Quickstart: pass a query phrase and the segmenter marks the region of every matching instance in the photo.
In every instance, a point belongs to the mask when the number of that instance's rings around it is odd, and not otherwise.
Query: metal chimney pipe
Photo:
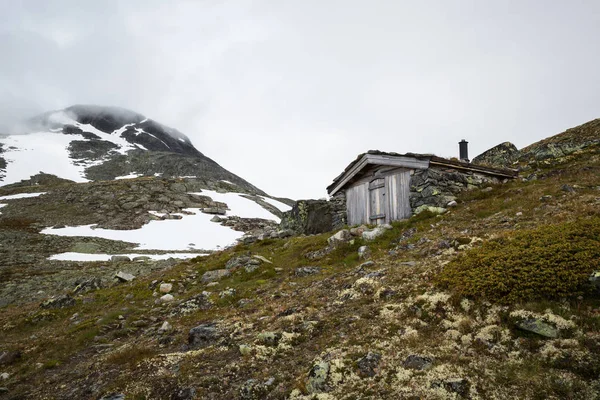
[[[459,142],[459,159],[462,161],[469,162],[468,153],[468,142],[464,139]]]

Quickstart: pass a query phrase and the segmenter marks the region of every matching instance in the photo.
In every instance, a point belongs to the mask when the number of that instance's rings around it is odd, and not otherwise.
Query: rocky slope
[[[439,217],[427,212],[385,228],[355,227],[321,235],[267,239],[239,245],[211,255],[171,264],[169,269],[154,269],[149,275],[109,284],[97,272],[130,267],[117,261],[90,266],[90,279],[66,284],[63,290],[39,300],[3,307],[0,312],[0,387],[0,396],[10,399],[367,399],[600,399],[600,145],[592,143],[566,155],[523,162],[523,174],[514,181],[460,194],[455,207]]]
[[[519,167],[530,168],[541,162],[554,162],[558,159],[565,157],[591,146],[597,146],[600,142],[600,119],[596,119],[540,141],[519,150],[511,142],[504,142],[484,152],[473,159],[473,163],[477,164],[501,167]]]

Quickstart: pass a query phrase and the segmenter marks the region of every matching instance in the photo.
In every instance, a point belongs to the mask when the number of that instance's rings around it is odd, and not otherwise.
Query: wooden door
[[[387,201],[386,195],[385,178],[376,178],[369,183],[369,219],[371,224],[384,224],[386,219]]]

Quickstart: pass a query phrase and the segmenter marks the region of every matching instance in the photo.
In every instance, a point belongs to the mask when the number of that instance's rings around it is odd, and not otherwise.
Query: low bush
[[[566,223],[551,225],[507,235],[485,243],[481,247],[470,250],[448,264],[436,278],[436,282],[440,287],[451,290],[459,296],[480,297],[504,303],[575,296],[583,293],[591,272],[600,269],[600,218],[595,217]]]

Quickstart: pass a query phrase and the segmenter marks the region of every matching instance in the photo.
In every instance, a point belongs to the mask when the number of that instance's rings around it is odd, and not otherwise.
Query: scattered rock
[[[442,380],[438,381],[434,381],[431,385],[432,388],[444,388],[447,392],[457,393],[459,396],[467,398],[469,394],[470,384],[468,380],[460,378],[453,378],[451,379]]]
[[[304,267],[300,267],[295,269],[295,276],[301,277],[315,274],[319,273],[321,269],[320,267],[312,266],[308,266]]]
[[[1,373],[0,375],[0,379],[3,380],[8,380],[10,376],[10,374],[9,374],[5,372],[6,373]]]
[[[20,359],[22,355],[21,351],[2,351],[4,352],[0,352],[0,365],[9,365]]]
[[[359,247],[358,252],[359,259],[369,259],[371,256],[371,251],[368,246],[364,245]]]
[[[379,226],[375,228],[374,229],[365,231],[362,233],[362,237],[364,240],[371,241],[379,237],[385,233],[386,229],[382,226]]]
[[[223,221],[223,219],[216,215],[209,220],[212,222],[214,222],[219,223]]]
[[[186,388],[181,388],[176,391],[171,398],[173,400],[191,400],[196,399],[196,389],[192,387],[184,387]]]
[[[357,366],[361,375],[365,377],[372,377],[376,375],[376,370],[378,366],[381,359],[381,355],[377,353],[368,352],[368,354],[362,358],[357,361]]]
[[[238,241],[244,244],[250,244],[255,242],[258,240],[258,236],[254,235],[247,234],[247,235],[242,236]]]
[[[115,274],[115,278],[122,282],[130,282],[135,279],[135,276],[131,274],[121,271],[120,271]]]
[[[171,325],[168,321],[164,321],[160,328],[158,329],[159,333],[161,333],[168,332],[172,330],[172,326]]]
[[[350,232],[349,230],[344,229],[339,231],[330,237],[329,236],[328,241],[329,245],[333,246],[337,246],[337,245],[349,242],[353,237]]]
[[[565,192],[571,193],[575,192],[575,190],[573,186],[566,184],[565,184],[561,186],[561,190]]]
[[[542,202],[547,202],[552,200],[553,196],[549,195],[545,195],[541,196],[539,200]]]
[[[428,357],[424,357],[419,355],[409,355],[403,363],[404,368],[419,370],[425,370],[430,368],[433,364],[433,359]]]
[[[535,318],[531,318],[516,322],[516,326],[520,329],[526,331],[534,333],[547,338],[553,338],[553,339],[558,337],[558,329],[551,325],[545,322]]]
[[[422,212],[427,211],[432,213],[438,215],[444,214],[447,210],[446,208],[426,205],[422,205],[422,206],[417,207],[414,212],[414,215],[418,215]]]
[[[253,255],[252,257],[258,260],[265,262],[269,264],[273,264],[272,261],[268,260],[267,258],[260,255]]]
[[[356,270],[357,273],[365,273],[367,268],[371,267],[375,265],[375,262],[370,260],[359,265]]]
[[[76,302],[74,298],[67,294],[61,295],[57,297],[49,299],[40,304],[40,307],[44,309],[55,309],[75,306]]]
[[[217,281],[225,278],[230,276],[231,275],[231,271],[227,269],[221,269],[217,270],[214,270],[205,272],[202,277],[201,280],[205,283]]]
[[[326,361],[322,361],[313,365],[308,375],[308,381],[306,387],[309,393],[315,393],[324,391],[326,388],[326,381],[329,373],[330,365]]]
[[[204,292],[199,295],[192,298],[178,305],[174,311],[173,310],[173,315],[186,315],[194,312],[198,310],[207,310],[211,308],[213,304],[210,300],[208,292]]]
[[[169,303],[173,301],[174,301],[174,296],[170,294],[165,294],[159,298],[160,302],[165,303]]]
[[[73,294],[77,294],[86,292],[92,290],[96,290],[102,288],[103,286],[102,280],[99,278],[94,277],[92,278],[86,279],[79,283],[77,285],[73,291]]]
[[[193,328],[189,331],[188,339],[188,343],[190,347],[195,348],[201,348],[209,346],[217,343],[221,337],[221,333],[218,329],[216,323],[213,322],[209,323],[205,323],[197,326]]]
[[[270,386],[274,385],[275,379],[273,378],[269,378],[264,383],[254,379],[250,379],[245,382],[240,389],[240,398],[244,400],[260,400],[265,399],[270,390]]]
[[[149,261],[153,259],[152,258],[148,256],[137,256],[133,258],[132,261],[137,262],[145,261]]]
[[[227,210],[214,207],[205,207],[207,208],[202,208],[201,212],[205,214],[224,215],[226,214],[226,211]]]
[[[232,288],[227,288],[219,293],[219,296],[220,298],[231,297],[235,296],[236,292],[236,290]]]
[[[261,332],[257,337],[257,339],[265,345],[273,347],[277,346],[282,336],[282,334],[278,332]]]
[[[164,293],[170,293],[172,290],[173,285],[170,283],[162,283],[159,288],[159,292]]]
[[[294,231],[293,231],[290,229],[285,229],[277,231],[277,237],[280,238],[285,238],[290,237],[294,235]]]
[[[111,258],[111,262],[131,262],[131,261],[130,257],[122,255],[113,255]]]
[[[486,187],[480,190],[483,192],[489,192],[493,190],[493,188],[491,187]]]
[[[363,232],[369,229],[368,228],[368,227],[364,225],[360,225],[362,226],[351,228],[350,231],[351,235],[359,237],[361,237]]]
[[[458,205],[457,201],[453,200],[449,202],[448,202],[446,206],[448,208],[452,208],[457,206]]]

